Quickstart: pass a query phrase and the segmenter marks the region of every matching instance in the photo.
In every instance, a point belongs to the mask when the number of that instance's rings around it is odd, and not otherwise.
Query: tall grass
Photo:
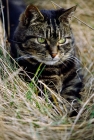
[[[78,115],[75,117],[70,118],[67,115],[66,109],[64,110],[63,100],[58,96],[53,93],[41,80],[39,83],[44,85],[45,89],[45,92],[41,91],[37,85],[35,78],[39,76],[40,72],[41,66],[39,68],[36,72],[35,76],[30,83],[27,83],[21,78],[22,74],[27,74],[19,66],[15,65],[15,60],[13,65],[10,60],[10,56],[7,50],[9,49],[10,45],[6,41],[6,37],[4,33],[4,30],[0,24],[0,140],[54,140],[52,139],[61,140],[94,140],[94,40],[93,35],[94,37],[94,31],[92,30],[75,19],[73,19],[71,24],[72,26],[76,41],[76,44],[79,50],[80,55],[80,59],[82,63],[84,74],[84,79],[85,87],[81,93],[82,97],[82,102],[81,100],[82,107]],[[72,0],[68,0],[63,2],[58,0],[58,3],[62,6],[69,7],[79,3],[79,5],[77,9],[76,16],[87,23],[94,28],[93,17],[94,13],[93,8],[93,0],[89,1],[90,2],[84,1]],[[37,5],[41,8],[53,8],[50,2],[46,1],[47,2],[36,1],[32,2]],[[47,95],[48,91],[54,99],[58,100],[63,106],[58,106],[57,101],[55,101],[55,104],[49,100]],[[43,97],[37,96],[39,89]],[[4,22],[3,27],[4,28]]]

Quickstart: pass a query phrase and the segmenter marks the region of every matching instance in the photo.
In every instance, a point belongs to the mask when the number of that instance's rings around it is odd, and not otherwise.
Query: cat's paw
[[[70,104],[70,110],[68,107],[69,112],[68,110],[68,116],[71,117],[76,116],[78,114],[81,107],[81,105],[77,99],[73,100]]]

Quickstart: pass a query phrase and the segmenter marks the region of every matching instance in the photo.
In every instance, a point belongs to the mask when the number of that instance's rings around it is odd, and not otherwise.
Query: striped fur
[[[69,9],[47,10],[43,10],[39,11],[39,9],[33,5],[29,5],[24,12],[20,17],[20,21],[18,26],[14,34],[14,43],[12,47],[11,48],[11,52],[12,56],[16,59],[19,64],[24,67],[27,72],[32,77],[33,77],[37,69],[42,62],[44,68],[45,65],[45,68],[39,78],[40,79],[52,89],[66,99],[71,103],[74,101],[74,106],[77,110],[80,107],[77,98],[81,98],[79,93],[81,90],[83,84],[82,83],[82,76],[81,74],[79,61],[76,55],[76,47],[74,42],[74,38],[72,32],[72,30],[69,24],[69,19],[71,15],[75,10],[76,8],[75,6]],[[44,43],[42,43],[38,42],[38,38],[40,38],[45,39]],[[65,43],[59,43],[59,40],[63,41],[60,39],[65,39]]]

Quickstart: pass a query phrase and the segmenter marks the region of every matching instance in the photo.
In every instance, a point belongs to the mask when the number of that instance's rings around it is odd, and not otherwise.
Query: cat
[[[41,80],[50,88],[56,93],[62,95],[60,96],[64,98],[71,104],[72,104],[76,111],[71,110],[73,111],[69,114],[72,114],[78,111],[80,107],[79,101],[78,100],[82,97],[79,93],[81,90],[83,86],[83,80],[82,76],[80,63],[77,57],[77,52],[74,38],[71,27],[70,28],[69,19],[71,18],[71,14],[75,12],[76,8],[76,6],[74,6],[68,9],[61,8],[56,10],[40,10],[35,6],[31,4],[24,10],[24,12],[20,15],[19,22],[19,23],[14,33],[13,41],[11,47],[11,54],[13,58],[17,61],[19,65],[23,67],[30,77],[33,78],[40,64],[42,64],[42,68],[43,70],[39,78]]]

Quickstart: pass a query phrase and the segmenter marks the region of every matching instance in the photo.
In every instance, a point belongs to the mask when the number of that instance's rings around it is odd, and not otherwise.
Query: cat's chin
[[[40,62],[41,62],[47,65],[55,65],[58,64],[59,60],[60,60],[58,57],[57,58],[49,59],[48,60],[40,60]],[[38,61],[39,61],[39,60]]]
[[[53,58],[50,56],[49,55],[47,59],[39,59],[38,57],[34,56],[31,57],[33,58],[39,62],[43,63],[47,65],[54,65],[58,64],[58,63],[60,59],[58,56],[58,55],[54,58]]]
[[[60,59],[54,60],[55,59],[49,60],[42,60],[38,59],[37,61],[43,63],[47,65],[54,65],[58,64],[59,60]]]
[[[54,64],[58,63],[59,60],[53,60],[51,61],[42,61],[42,63],[45,63],[47,65],[56,65]]]

